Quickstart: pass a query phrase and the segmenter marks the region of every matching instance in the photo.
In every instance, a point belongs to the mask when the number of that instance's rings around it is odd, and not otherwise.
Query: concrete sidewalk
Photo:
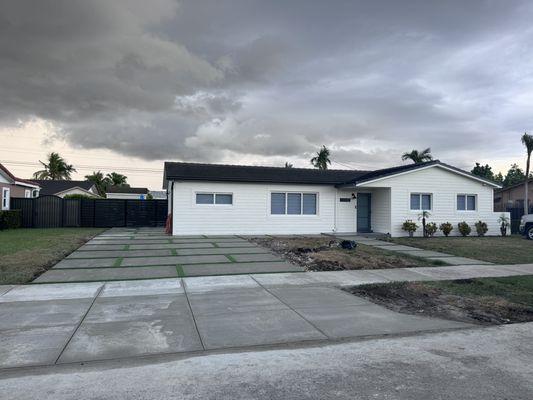
[[[474,400],[502,399],[527,400],[533,398],[533,323],[526,323],[440,333],[323,344],[319,346],[283,346],[257,350],[203,353],[194,357],[187,355],[170,355],[136,359],[13,370],[0,372],[0,399],[11,400],[133,399],[233,400],[238,399],[267,399],[276,400],[299,399],[316,399],[365,400],[369,399],[422,400],[434,399],[447,400],[467,399]]]

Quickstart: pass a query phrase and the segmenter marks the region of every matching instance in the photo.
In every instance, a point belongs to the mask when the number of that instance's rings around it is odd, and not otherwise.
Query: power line
[[[76,169],[87,170],[91,171],[104,169],[105,170],[113,170],[133,173],[137,172],[148,173],[162,173],[163,169],[142,168],[130,167],[119,167],[100,165],[97,166],[93,165],[88,165],[80,164],[75,166]],[[19,161],[8,160],[4,160],[3,163],[11,165],[27,167],[42,167],[42,165],[38,163]]]

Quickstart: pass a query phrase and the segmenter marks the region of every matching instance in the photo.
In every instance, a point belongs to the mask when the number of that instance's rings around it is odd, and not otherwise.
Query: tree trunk
[[[524,214],[529,214],[529,201],[528,197],[529,193],[528,188],[529,178],[530,164],[531,153],[528,153],[526,168],[525,188],[524,209]]]

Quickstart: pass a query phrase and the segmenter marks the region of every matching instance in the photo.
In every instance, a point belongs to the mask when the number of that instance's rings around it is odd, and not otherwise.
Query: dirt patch
[[[463,322],[487,325],[503,324],[533,321],[533,309],[530,305],[514,302],[501,296],[489,295],[475,295],[453,294],[444,287],[439,287],[442,283],[401,282],[403,283],[377,284],[360,286],[347,289],[352,294],[366,298],[373,302],[398,312],[410,314],[424,315]],[[463,280],[453,281],[453,285],[459,286],[463,285],[467,286],[476,284],[476,280]]]
[[[341,241],[331,237],[314,237],[296,236],[294,237],[257,237],[249,239],[254,243],[268,248],[292,262],[303,267],[309,271],[331,271],[350,270],[371,269],[404,268],[436,265],[428,261],[395,253],[372,247],[359,244],[356,249],[348,250],[340,247]]]

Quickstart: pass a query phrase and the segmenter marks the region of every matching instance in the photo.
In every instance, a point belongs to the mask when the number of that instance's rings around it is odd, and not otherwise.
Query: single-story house
[[[91,181],[59,180],[35,180],[31,180],[41,187],[40,196],[53,195],[63,198],[67,195],[83,195],[96,198],[99,198],[98,191],[95,184]]]
[[[406,165],[372,171],[309,169],[165,162],[163,184],[169,195],[169,211],[172,215],[172,235],[213,234],[310,234],[352,232],[367,233],[374,232],[400,236],[407,235],[402,229],[403,222],[410,219],[418,223],[419,214],[424,209],[432,213],[428,221],[438,223],[449,222],[456,226],[452,234],[457,234],[457,223],[464,221],[472,225],[480,219],[488,224],[488,235],[499,234],[498,218],[502,214],[493,212],[493,191],[500,185],[436,160],[430,162]],[[421,228],[415,234],[422,235]]]
[[[10,210],[10,197],[23,197],[28,198],[37,197],[40,189],[39,185],[30,181],[15,177],[6,167],[0,164],[0,189],[1,199],[0,210]]]
[[[111,186],[106,189],[106,197],[109,199],[122,199],[141,200],[145,200],[149,192],[148,188],[138,188],[126,186]]]
[[[523,208],[525,199],[525,183],[523,182],[518,184],[495,190],[494,199],[494,211],[505,211],[509,207]],[[529,205],[531,209],[533,206],[533,178],[530,178],[528,182],[528,195]]]

